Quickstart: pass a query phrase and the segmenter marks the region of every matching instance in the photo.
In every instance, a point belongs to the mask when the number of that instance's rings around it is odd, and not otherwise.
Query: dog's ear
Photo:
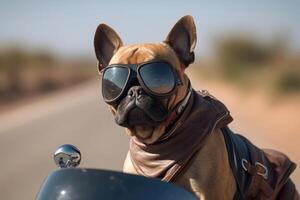
[[[193,18],[193,17],[188,15],[183,17],[174,25],[174,26],[168,35],[165,41],[168,44],[173,48],[180,60],[186,67],[190,64],[194,62],[194,50],[196,43],[197,38],[196,37],[196,29]]]
[[[97,28],[94,38],[94,43],[95,53],[97,58],[99,62],[98,67],[99,67],[99,71],[107,66],[109,62],[112,57],[116,52],[123,44],[122,41],[118,35],[112,28],[105,24],[100,24]]]

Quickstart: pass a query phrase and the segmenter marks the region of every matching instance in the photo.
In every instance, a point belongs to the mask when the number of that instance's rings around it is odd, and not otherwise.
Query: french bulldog
[[[230,165],[227,146],[221,128],[228,124],[231,120],[228,110],[212,96],[205,92],[198,94],[192,89],[189,79],[185,72],[187,68],[195,59],[194,52],[196,41],[196,28],[192,16],[184,16],[176,23],[167,36],[165,40],[159,43],[137,44],[125,46],[116,32],[106,24],[100,24],[95,32],[94,43],[95,51],[98,62],[98,69],[103,78],[102,91],[105,100],[117,124],[124,127],[127,134],[131,137],[130,146],[123,168],[123,172],[159,178],[179,185],[194,193],[200,199],[234,199],[238,186]],[[156,79],[153,75],[161,77]],[[159,90],[155,85],[160,85]],[[146,80],[151,76],[151,80]]]

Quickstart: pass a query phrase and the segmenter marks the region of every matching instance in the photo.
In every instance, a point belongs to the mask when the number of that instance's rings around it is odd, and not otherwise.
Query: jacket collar
[[[170,181],[179,174],[196,152],[197,153],[202,148],[208,135],[216,128],[220,128],[225,126],[232,121],[232,119],[226,107],[219,101],[207,93],[202,92],[196,92],[193,90],[189,101],[183,112],[179,117],[167,134],[168,137],[153,144],[145,144],[140,141],[136,137],[132,137],[130,141],[130,146],[129,150],[132,163],[138,174],[149,177],[160,178],[166,181]]]

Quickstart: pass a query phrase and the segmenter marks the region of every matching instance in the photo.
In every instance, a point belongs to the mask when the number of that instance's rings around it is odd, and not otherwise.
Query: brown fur
[[[95,36],[95,49],[97,57],[99,61],[99,68],[100,70],[110,64],[132,64],[141,63],[153,60],[161,60],[168,61],[174,68],[184,84],[177,87],[175,93],[163,102],[164,106],[169,110],[175,107],[185,96],[187,92],[188,84],[189,80],[185,72],[186,67],[195,60],[193,51],[196,43],[196,29],[191,16],[185,16],[176,23],[164,42],[153,44],[139,44],[127,46],[122,46],[122,42],[116,32],[106,25],[102,24],[98,26]],[[235,181],[229,165],[227,152],[223,137],[219,130],[214,130],[207,140],[202,150],[197,153],[193,160],[182,175],[178,177],[176,183],[195,193],[200,199],[232,199],[235,192]],[[126,128],[126,132],[131,136],[137,136],[144,144],[151,144],[158,140],[165,132],[167,124],[164,122],[153,129],[140,126],[132,128]],[[124,164],[123,171],[127,173],[137,174],[131,162],[130,155],[128,154]],[[117,112],[113,106],[108,106],[114,116]]]
[[[185,68],[181,65],[174,51],[165,43],[159,43],[157,44],[142,44],[132,45],[120,48],[114,55],[111,60],[109,64],[117,64],[115,63],[124,64],[128,64],[141,63],[146,62],[152,60],[164,60],[169,62],[176,70],[180,77],[183,81],[183,85],[177,87],[175,94],[174,94],[164,102],[164,106],[169,110],[173,109],[176,104],[184,98],[187,90],[188,82],[188,78],[184,72]],[[146,129],[142,127],[137,127],[130,129],[126,128],[126,133],[130,135],[130,136],[135,135],[137,136],[146,143],[152,143],[158,140],[165,131],[166,125],[167,124],[163,123],[161,125],[152,130]],[[111,105],[110,108],[113,114],[117,114],[115,110]],[[140,136],[150,136],[150,138],[145,139]]]
[[[177,184],[182,186],[195,194],[202,199],[232,199],[235,191],[235,181],[229,166],[227,152],[223,137],[219,130],[215,130],[209,138],[201,151],[196,155],[195,159],[188,168],[186,172],[176,181]],[[166,106],[170,108],[174,107],[178,102],[185,97],[188,81],[187,77],[184,73],[184,69],[180,64],[176,55],[166,44],[161,43],[159,44],[146,44],[134,45],[120,48],[112,58],[110,64],[117,63],[129,64],[147,62],[145,61],[160,59],[166,60],[173,64],[173,65],[180,74],[184,81],[184,85],[178,88],[177,92],[169,99]],[[136,174],[130,159],[130,155],[128,154],[124,164],[123,172]],[[155,141],[164,133],[165,128],[165,124],[161,124],[152,134],[153,136],[152,140]],[[127,133],[131,135],[139,134],[132,130],[127,129]]]

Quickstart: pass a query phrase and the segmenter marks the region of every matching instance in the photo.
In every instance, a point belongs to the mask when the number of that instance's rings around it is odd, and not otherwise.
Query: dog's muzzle
[[[154,126],[162,122],[166,119],[168,115],[168,111],[164,107],[161,102],[146,94],[143,90],[141,86],[132,86],[128,91],[126,97],[123,98],[117,108],[117,113],[115,116],[115,120],[117,124],[121,126],[128,127],[138,125],[143,125]]]

